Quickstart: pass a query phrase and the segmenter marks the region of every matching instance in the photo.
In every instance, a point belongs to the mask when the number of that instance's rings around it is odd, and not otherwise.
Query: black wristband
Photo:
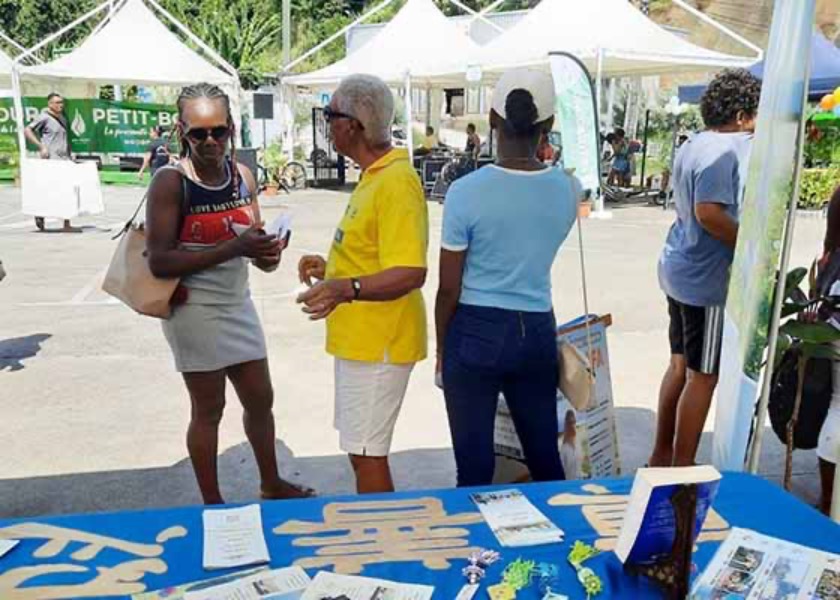
[[[358,300],[360,296],[361,292],[361,283],[359,278],[351,278],[351,283],[353,290],[354,300]]]

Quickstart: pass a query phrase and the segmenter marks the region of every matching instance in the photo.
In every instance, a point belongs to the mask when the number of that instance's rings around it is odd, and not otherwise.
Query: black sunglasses
[[[334,110],[331,107],[327,106],[323,108],[323,115],[326,122],[330,124],[333,120],[342,119],[347,119],[352,120],[356,122],[361,126],[359,119],[352,115],[338,111]]]
[[[194,128],[187,131],[186,135],[195,142],[202,142],[207,140],[208,136],[213,138],[216,142],[226,140],[230,135],[232,129],[228,126],[218,126],[208,129]]]

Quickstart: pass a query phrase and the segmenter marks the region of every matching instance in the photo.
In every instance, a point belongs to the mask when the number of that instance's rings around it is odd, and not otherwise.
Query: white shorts
[[[840,405],[833,400],[820,432],[818,440],[817,453],[818,457],[830,463],[837,464],[840,459]]]
[[[335,362],[335,411],[334,426],[339,432],[339,442],[341,450],[351,455],[381,457],[388,456],[395,426],[414,364],[394,364],[345,360],[337,358]]]

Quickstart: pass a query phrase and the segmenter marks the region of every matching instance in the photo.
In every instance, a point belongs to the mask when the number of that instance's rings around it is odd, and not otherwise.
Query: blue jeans
[[[565,479],[558,448],[559,429],[556,396],[558,369],[555,319],[553,313],[529,313],[460,304],[450,322],[445,341],[443,364],[443,385],[457,469],[457,483],[459,487],[492,484],[495,466],[494,427],[499,394],[504,393],[518,435],[522,444],[527,465],[534,481],[549,481]]]

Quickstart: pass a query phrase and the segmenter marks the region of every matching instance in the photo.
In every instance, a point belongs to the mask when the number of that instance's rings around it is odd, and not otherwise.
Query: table
[[[497,547],[495,539],[469,499],[470,489],[388,494],[368,497],[319,498],[308,500],[268,502],[263,504],[263,523],[274,568],[297,562],[311,574],[324,569],[436,586],[434,599],[452,599],[465,581],[460,574],[470,547]],[[3,600],[45,598],[112,598],[222,574],[202,570],[202,506],[171,509],[0,521],[0,538],[24,539],[19,546],[0,560],[0,596]],[[632,478],[516,485],[531,501],[567,533],[564,544],[521,549],[502,549],[503,564],[490,566],[487,582],[496,583],[505,564],[519,557],[558,564],[563,578],[563,592],[573,599],[585,597],[565,559],[572,542],[579,539],[609,551],[614,546]],[[702,571],[730,526],[735,525],[840,554],[840,527],[773,484],[748,474],[725,474],[713,509],[699,538],[695,561]],[[603,598],[660,598],[651,584],[625,574],[614,553],[607,551],[587,563],[604,580]],[[535,587],[520,591],[519,600],[538,599]],[[482,588],[476,598],[487,598]]]

